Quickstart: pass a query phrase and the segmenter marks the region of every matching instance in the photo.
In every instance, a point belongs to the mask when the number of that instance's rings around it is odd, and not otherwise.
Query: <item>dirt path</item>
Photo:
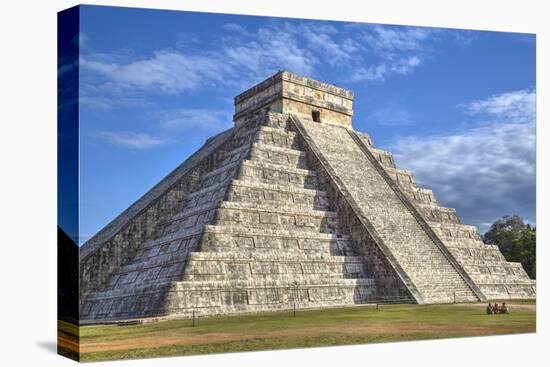
[[[171,345],[187,345],[225,342],[269,338],[332,335],[364,335],[429,333],[435,336],[441,333],[462,335],[466,334],[473,336],[495,334],[495,330],[491,328],[456,325],[433,325],[409,323],[385,325],[375,324],[359,323],[354,325],[314,327],[305,329],[276,330],[261,332],[237,332],[209,333],[197,335],[179,335],[151,336],[135,338],[130,340],[94,342],[84,342],[80,345],[82,353],[144,348],[154,348]],[[501,329],[499,333],[510,333],[518,330]]]

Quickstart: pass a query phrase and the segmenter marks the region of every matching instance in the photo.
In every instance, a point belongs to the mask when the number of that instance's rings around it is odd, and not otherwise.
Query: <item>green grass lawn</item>
[[[120,326],[112,325],[84,326],[80,328],[81,361],[85,361],[228,352],[352,344],[502,334],[534,332],[536,327],[534,301],[511,303],[511,313],[506,315],[486,315],[484,304],[450,305],[383,305],[377,310],[373,305],[330,309],[298,311],[295,318],[291,312],[283,312],[201,318],[197,320],[196,327],[192,327],[192,320],[177,320],[137,325]]]

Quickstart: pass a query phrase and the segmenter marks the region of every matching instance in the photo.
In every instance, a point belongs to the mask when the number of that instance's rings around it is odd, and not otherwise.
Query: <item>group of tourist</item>
[[[508,309],[504,301],[500,307],[496,302],[493,306],[490,302],[487,306],[486,309],[487,314],[504,314],[508,313]]]

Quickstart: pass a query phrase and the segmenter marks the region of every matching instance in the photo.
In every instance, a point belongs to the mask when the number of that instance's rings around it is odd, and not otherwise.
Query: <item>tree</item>
[[[517,262],[521,262],[523,267],[529,276],[534,279],[536,278],[536,229],[525,223],[522,217],[516,216],[505,216],[493,223],[490,229],[483,237],[483,241],[487,244],[497,245],[507,261]]]
[[[518,260],[512,260],[515,261],[520,261],[528,274],[531,278],[536,279],[536,228],[531,228],[528,224],[526,229],[521,232],[520,237],[515,240],[513,244],[511,253],[511,257]]]

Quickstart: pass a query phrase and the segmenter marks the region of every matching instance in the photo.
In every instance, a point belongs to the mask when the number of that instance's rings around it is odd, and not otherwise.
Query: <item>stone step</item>
[[[255,141],[268,145],[276,146],[285,148],[301,150],[302,147],[299,140],[297,137],[296,133],[284,130],[278,128],[274,128],[266,126],[261,126],[259,131],[256,136]]]
[[[500,267],[511,268],[505,259],[496,259],[476,257],[464,258],[456,257],[460,263],[464,266],[483,266]]]
[[[168,288],[164,286],[159,289],[142,292],[136,290],[108,297],[91,298],[83,307],[82,320],[113,320],[167,315],[177,317],[206,314],[225,314],[229,312],[251,312],[298,308],[329,307],[357,303],[368,303],[377,298],[373,280],[369,279],[328,279],[320,283],[307,281],[301,283],[292,281],[285,283],[280,280],[274,281],[229,281],[189,282],[172,282]],[[140,302],[126,302],[132,297],[139,297]]]
[[[485,260],[506,262],[504,257],[498,248],[470,248],[460,247],[446,246],[456,258],[462,261],[467,261],[481,259],[479,260],[487,259]]]
[[[289,167],[307,169],[307,161],[305,152],[293,149],[279,147],[256,142],[253,144],[250,153],[250,160],[257,161],[266,162],[274,164],[284,165]]]
[[[119,272],[133,271],[144,266],[148,267],[161,265],[171,262],[184,260],[189,252],[193,258],[207,257],[212,258],[257,259],[298,259],[306,261],[323,260],[329,259],[337,262],[346,261],[362,261],[362,257],[354,253],[351,247],[351,242],[348,236],[339,237],[320,233],[309,233],[275,230],[269,233],[262,229],[256,229],[245,227],[240,228],[232,227],[207,226],[199,246],[200,233],[182,238],[176,238],[169,241],[159,242],[150,241],[141,246],[133,259],[122,266]],[[239,244],[233,244],[236,240]],[[337,247],[333,251],[332,246]],[[200,248],[200,252],[195,252]]]
[[[223,306],[238,305],[247,308],[260,304],[268,304],[271,310],[275,304],[287,304],[287,308],[292,308],[295,302],[297,307],[300,302],[306,303],[301,307],[315,307],[315,305],[327,305],[327,302],[363,303],[377,296],[373,280],[365,278],[351,279],[328,278],[324,280],[312,278],[310,279],[262,279],[250,281],[245,280],[206,281],[180,282],[173,283],[171,291],[179,299],[184,298],[187,302],[178,302],[178,304],[191,305],[195,307],[208,306],[218,303]],[[192,294],[200,294],[203,298],[199,301]]]
[[[432,222],[453,223],[460,224],[460,220],[454,208],[441,207],[441,206],[429,204],[415,203],[417,209],[427,222]]]
[[[448,223],[436,222],[430,221],[429,224],[432,229],[442,240],[449,239],[459,239],[463,238],[468,239],[481,240],[477,227],[471,225],[467,225],[458,223]]]
[[[203,210],[217,205],[224,197],[227,189],[229,185],[228,182],[222,182],[203,188],[188,195],[184,198],[181,211],[170,218],[170,221],[177,220],[190,215],[195,212]]]
[[[305,189],[293,186],[268,184],[256,181],[244,180],[233,180],[229,188],[227,197],[227,201],[243,202],[259,204],[266,203],[271,203],[279,205],[285,205],[320,210],[325,210],[329,208],[328,198],[324,191],[311,189]]]
[[[233,179],[237,174],[241,166],[241,161],[236,161],[224,165],[209,172],[201,176],[202,183],[201,187],[206,188],[213,185],[226,183]]]
[[[216,219],[214,224],[223,225],[242,225],[263,228],[269,228],[278,227],[286,229],[298,229],[309,232],[311,231],[328,233],[341,234],[341,230],[338,222],[338,218],[336,212],[313,210],[303,210],[290,206],[276,206],[257,205],[239,202],[226,202],[221,203],[217,211]]]
[[[238,291],[248,289],[267,289],[265,288],[280,289],[297,288],[311,286],[328,288],[336,286],[341,287],[374,286],[374,279],[368,278],[333,278],[325,279],[311,277],[313,278],[287,279],[264,279],[260,278],[244,279],[202,280],[184,281],[186,280],[171,280],[166,282],[150,283],[151,284],[142,283],[138,284],[134,287],[124,287],[95,293],[89,299],[90,301],[102,299],[111,299],[121,297],[127,297],[133,295],[159,292],[168,286],[173,291],[198,290],[204,291],[209,290],[215,291],[226,290]]]
[[[149,269],[157,267],[165,267],[177,263],[188,261],[202,261],[219,262],[221,267],[223,263],[230,262],[247,262],[264,263],[268,262],[275,263],[293,263],[297,262],[302,263],[312,263],[319,262],[325,264],[345,264],[349,267],[354,266],[361,267],[365,259],[361,256],[333,256],[327,253],[292,253],[285,250],[274,250],[261,252],[257,251],[237,251],[229,252],[225,251],[211,252],[191,252],[195,249],[191,247],[183,248],[175,246],[168,246],[164,252],[160,252],[158,248],[155,256],[137,256],[130,262],[122,266],[116,273],[120,275],[137,271],[142,272]]]
[[[466,293],[456,294],[453,292],[445,293],[440,291],[433,293],[427,294],[423,294],[423,297],[426,303],[449,303],[472,302],[476,302],[478,299],[470,293]]]
[[[184,218],[192,218],[194,214],[208,210],[217,205],[224,195],[227,183],[234,174],[239,162],[235,162],[226,165],[204,175],[203,180],[211,184],[198,191],[189,195],[186,199],[184,210],[169,220],[165,225],[169,222],[181,221]],[[244,165],[260,169],[265,176],[281,178],[283,176],[289,180],[285,182],[290,187],[291,181],[293,183],[300,182],[307,183],[308,177],[315,176],[314,172],[305,170],[283,168],[279,167],[277,171],[279,174],[268,171],[278,166],[267,163],[256,164],[251,162],[249,165]],[[297,193],[293,195],[293,199],[305,201],[307,203],[307,196]],[[316,207],[321,208],[326,207],[326,200],[320,196]],[[242,187],[246,181],[241,180]],[[280,173],[282,168],[284,171],[283,175]],[[246,175],[245,180],[250,179]],[[211,179],[217,177],[216,181]],[[235,185],[239,185],[238,181]],[[270,194],[265,192],[262,194]],[[245,172],[248,169],[244,168]],[[297,175],[302,177],[296,177]]]
[[[285,251],[280,250],[269,253],[249,252],[235,252],[231,251],[219,252],[209,252],[203,251],[190,253],[188,259],[191,261],[237,261],[246,262],[251,261],[284,262],[319,262],[340,264],[349,263],[358,263],[362,264],[365,260],[363,256],[334,256],[323,254],[319,254],[315,253],[311,254],[289,254]]]
[[[263,162],[259,162],[248,160],[242,162],[238,176],[239,179],[245,181],[253,181],[278,185],[287,185],[304,188],[313,189],[317,189],[319,185],[318,182],[316,172],[314,171]]]
[[[437,201],[434,194],[432,190],[423,188],[408,186],[410,187],[401,187],[403,192],[413,203],[417,204],[424,204],[437,205]]]
[[[482,240],[478,238],[477,239],[471,238],[460,238],[440,237],[442,241],[446,246],[447,248],[452,249],[459,249],[467,251],[468,250],[481,251],[491,245],[484,244]]]
[[[507,276],[514,277],[525,280],[529,280],[529,278],[525,277],[524,270],[520,269],[510,266],[506,263],[499,263],[501,264],[491,265],[469,264],[463,265],[474,275],[501,277]]]
[[[408,170],[401,169],[390,167],[384,167],[387,174],[396,182],[403,185],[405,187],[416,187],[416,181],[412,172]]]
[[[204,226],[195,232],[182,232],[169,234],[164,236],[160,236],[150,240],[143,242],[139,247],[138,252],[135,256],[141,256],[139,252],[146,252],[151,253],[154,251],[161,251],[159,250],[162,246],[164,248],[173,246],[177,248],[181,246],[187,246],[185,243],[195,241],[196,238],[200,238],[203,232]],[[197,239],[194,245],[198,245],[199,241]],[[147,256],[155,256],[153,254]],[[143,254],[144,257],[147,254]]]
[[[242,235],[251,236],[282,237],[301,239],[306,239],[314,241],[351,241],[351,237],[346,234],[334,234],[326,233],[304,232],[294,230],[290,230],[278,227],[272,228],[255,228],[244,226],[233,226],[211,225],[207,225],[205,228],[205,232]]]
[[[428,258],[427,258],[423,260],[407,261],[403,261],[402,266],[408,269],[411,268],[415,268],[420,267],[424,268],[428,264],[430,264],[430,266],[435,266],[448,267],[449,263],[447,260],[433,260],[433,261]],[[448,271],[452,272],[451,268],[449,268],[450,270]]]
[[[522,280],[524,281],[516,280],[515,281],[515,282],[511,284],[505,282],[491,281],[490,279],[485,281],[481,281],[478,283],[480,287],[494,286],[497,287],[503,287],[503,286],[509,289],[518,288],[528,287],[531,288],[536,287],[536,281],[532,280],[528,281]]]
[[[206,224],[210,224],[214,220],[218,204],[216,201],[207,205],[193,208],[188,211],[186,211],[180,215],[177,215],[166,221],[158,225],[156,232],[156,237],[158,238],[167,236],[171,234],[186,233],[193,233],[201,230]]]
[[[384,168],[396,168],[395,161],[394,161],[392,153],[376,148],[371,147],[370,150],[373,155]]]
[[[332,279],[353,279],[366,277],[365,272],[348,274],[342,271],[331,270],[326,266],[317,266],[306,274],[300,273],[296,271],[287,271],[291,267],[285,264],[277,266],[258,265],[253,264],[252,273],[241,273],[240,270],[244,267],[238,267],[236,271],[227,271],[216,273],[204,273],[193,269],[189,269],[195,273],[187,273],[183,278],[184,281],[194,282],[197,281],[219,281],[237,279],[248,279],[246,278],[263,279],[269,281],[280,281],[285,280],[301,282],[305,279],[316,279],[320,282]],[[282,269],[278,273],[276,269]]]
[[[158,284],[163,278],[165,283],[182,277],[182,271],[184,271],[183,279],[190,281],[208,281],[230,279],[285,279],[289,278],[293,280],[319,278],[321,281],[324,277],[333,278],[361,278],[367,276],[363,257],[355,256],[316,256],[312,255],[290,256],[283,253],[266,255],[254,253],[246,255],[238,253],[216,253],[194,252],[185,257],[180,254],[173,254],[171,259],[166,256],[138,264],[132,264],[122,267],[111,279],[104,292],[115,292],[119,289],[127,288],[132,285],[142,287],[151,284]]]
[[[243,161],[241,169],[240,180],[235,181],[231,186],[238,187],[248,187],[248,196],[253,199],[255,194],[263,196],[263,201],[277,202],[281,200],[284,204],[289,204],[313,207],[317,209],[323,209],[328,207],[328,201],[323,191],[311,189],[299,190],[302,186],[317,187],[313,184],[316,180],[316,175],[314,171],[298,169],[265,163],[260,163],[249,161]],[[184,209],[162,225],[161,235],[167,233],[165,228],[169,225],[176,226],[185,220],[192,222],[197,215],[212,209],[217,206],[223,197],[229,180],[232,176],[228,172],[237,169],[238,162],[226,165],[205,175],[207,182],[210,178],[224,176],[218,181],[214,181],[211,185],[187,196]],[[268,178],[273,180],[266,180],[270,184],[252,179],[254,174],[258,175],[260,180]],[[284,201],[285,193],[287,198],[291,195],[292,202]],[[253,188],[256,187],[264,189],[261,191]],[[171,227],[170,231],[176,230]]]
[[[228,230],[235,227],[211,226],[208,225],[201,242],[200,250],[212,252],[221,251],[253,251],[261,253],[283,250],[290,254],[302,254],[316,253],[328,255],[343,256],[356,254],[349,239],[337,238],[329,234],[311,232],[297,231],[280,231],[279,233],[267,232],[268,229],[260,228],[252,228],[244,226],[235,228],[233,231]],[[254,229],[258,230],[258,234],[253,232]],[[275,232],[279,228],[274,228]],[[327,236],[323,238],[322,235]]]
[[[252,129],[243,129],[238,132],[233,139],[233,149],[226,151],[218,151],[214,156],[215,160],[213,161],[214,165],[213,169],[205,174],[203,174],[202,180],[210,178],[220,172],[230,168],[233,164],[237,164],[248,156],[253,141],[255,137],[259,132],[259,128],[254,128]],[[210,182],[203,182],[203,188]]]
[[[220,167],[229,164],[244,160],[249,154],[252,143],[246,143],[240,146],[239,146],[234,149],[227,152],[223,153],[224,157],[219,164]]]
[[[286,115],[278,113],[268,112],[268,113],[264,122],[264,126],[268,126],[268,127],[286,130],[286,129],[288,125],[287,120],[288,122],[288,115]]]
[[[526,284],[479,284],[479,286],[483,292],[489,300],[514,299],[532,299],[536,297],[536,288],[534,285]]]
[[[186,250],[182,249],[177,251],[164,253],[159,253],[158,255],[149,257],[136,257],[129,262],[120,267],[116,274],[122,274],[136,271],[140,271],[151,268],[161,266],[166,266],[175,263],[179,262],[183,262],[187,260],[188,256],[194,249],[188,249]]]
[[[370,286],[374,285],[374,279],[368,278],[332,278],[325,280],[313,277],[309,278],[305,277],[298,279],[267,279],[257,278],[241,279],[205,280],[197,280],[189,281],[185,280],[171,281],[170,283],[173,289],[178,290],[193,289],[204,290],[209,289],[214,290],[227,289],[236,290],[248,289],[278,288],[280,289],[304,286],[330,287],[333,286]],[[120,294],[126,294],[125,290],[120,290]]]
[[[508,275],[504,276],[500,276],[483,274],[479,275],[480,274],[471,274],[472,277],[478,285],[485,285],[489,284],[496,285],[523,285],[528,284],[532,285],[534,284],[522,277],[517,277]]]

